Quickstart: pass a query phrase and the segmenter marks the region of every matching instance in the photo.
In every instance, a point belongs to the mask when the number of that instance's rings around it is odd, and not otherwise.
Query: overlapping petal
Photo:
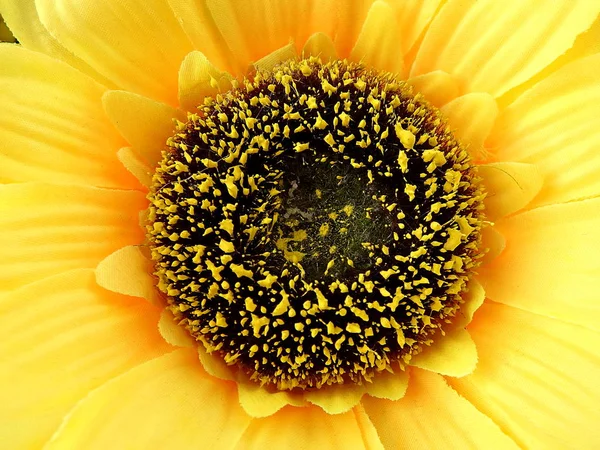
[[[240,2],[233,0],[205,0],[197,2],[191,2],[187,0],[168,0],[173,10],[182,23],[184,29],[198,50],[205,54],[220,69],[227,70],[236,75],[244,74],[251,63],[293,41],[299,50],[309,36],[318,31],[331,35],[337,22],[335,13],[340,7],[334,0],[318,1],[311,0],[300,2],[293,0],[286,0],[274,2],[265,2],[261,0],[251,0]],[[261,39],[256,39],[257,32]]]
[[[1,44],[0,49],[0,60],[5,61],[0,67],[0,96],[2,100],[0,111],[0,182],[40,181],[81,184],[115,188],[136,188],[137,183],[118,161],[116,151],[124,142],[108,121],[99,101],[106,89],[91,79],[65,64],[46,56],[15,45]]]
[[[600,357],[598,350],[600,339],[598,332],[531,313],[498,303],[486,302],[477,314],[469,329],[479,349],[480,360],[476,371],[468,377],[450,380],[452,385],[481,411],[489,416],[523,448],[589,448],[600,441],[600,433],[597,425],[600,418],[597,402],[600,395],[600,386],[597,382],[600,372]]]
[[[136,226],[138,213],[147,203],[142,193],[137,191],[121,191],[80,186],[28,183],[24,184],[0,185],[0,289],[12,289],[73,268],[93,268],[105,257],[119,248],[143,241],[143,231]]]
[[[36,6],[41,21],[46,28],[64,47],[118,87],[142,95],[173,105],[177,105],[177,72],[182,59],[193,49],[191,43],[179,25],[166,0],[131,0],[124,2],[117,0],[106,0],[101,2],[93,0],[36,0]]]
[[[395,401],[367,398],[363,401],[366,412],[375,426],[386,449],[403,449],[418,450],[422,449],[475,448],[517,449],[518,447],[490,418],[480,412],[470,403],[449,387],[440,375],[417,369],[411,371],[408,392],[403,399]]]
[[[206,448],[218,450],[233,449],[251,421],[238,404],[235,384],[221,381],[212,377],[202,370],[194,349],[180,349],[143,364],[114,379],[92,392],[72,410],[61,427],[45,448],[51,450],[69,448],[104,449],[109,448]]]
[[[260,450],[268,447],[295,450],[307,450],[312,449],[335,450],[341,449],[372,450],[377,449],[377,442],[373,442],[373,437],[364,436],[354,413],[350,411],[343,414],[331,415],[326,413],[320,408],[315,406],[298,408],[288,406],[283,409],[273,416],[253,421],[239,441],[234,450]]]
[[[548,2],[544,0],[505,3],[492,0],[449,0],[434,19],[420,47],[411,72],[412,77],[435,70],[443,70],[460,78],[466,90],[472,92],[486,92],[495,96],[499,96],[529,79],[566,51],[573,43],[578,35],[588,29],[600,12],[600,6],[597,2],[561,0]]]
[[[128,245],[120,248],[103,259],[96,268],[96,280],[99,285],[111,291],[122,294],[131,296],[140,297],[157,306],[163,305],[164,301],[160,295],[156,286],[156,280],[152,274],[152,263],[146,258],[139,245]]]
[[[49,439],[70,409],[92,389],[137,365],[171,350],[158,333],[155,326],[160,311],[147,303],[133,298],[110,293],[97,286],[91,269],[71,271],[34,283],[5,295],[0,300],[0,358],[3,368],[0,372],[0,396],[2,403],[0,418],[0,432],[3,448],[40,448]]]
[[[161,152],[166,146],[167,138],[173,134],[175,127],[175,119],[185,120],[185,113],[168,105],[137,94],[126,91],[109,91],[104,94],[102,101],[106,113],[113,125],[132,146],[138,155],[154,170],[161,157]]]
[[[595,250],[600,239],[600,198],[590,200],[542,207],[497,222],[496,228],[507,240],[506,248],[497,258],[479,269],[479,278],[489,298],[508,305],[593,328],[600,329],[600,305],[597,298],[600,287],[600,253]]]
[[[4,19],[7,23],[12,33],[18,39],[19,43],[28,49],[43,53],[51,57],[65,62],[71,66],[89,75],[108,87],[112,87],[111,82],[101,75],[82,60],[70,52],[57,41],[48,31],[43,25],[40,20],[35,0],[0,0],[0,11]]]
[[[600,68],[600,53],[567,65],[532,88],[502,112],[488,142],[491,152],[498,161],[517,161],[536,164],[545,179],[545,184],[534,204],[539,205],[575,200],[600,194],[600,153],[597,148],[600,137],[600,128],[597,121],[600,116],[600,84],[597,79]]]

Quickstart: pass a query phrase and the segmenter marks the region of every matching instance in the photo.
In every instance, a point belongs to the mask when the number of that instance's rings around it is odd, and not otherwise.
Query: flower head
[[[600,57],[596,52],[599,7],[594,2],[394,1],[303,2],[155,0],[141,1],[0,0],[0,12],[20,44],[1,44],[0,168],[1,348],[5,370],[0,380],[8,414],[3,420],[10,448],[263,448],[423,448],[597,446],[598,302],[600,208],[597,159]]]

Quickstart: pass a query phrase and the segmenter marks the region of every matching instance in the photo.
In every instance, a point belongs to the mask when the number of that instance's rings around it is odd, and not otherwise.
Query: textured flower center
[[[313,59],[283,63],[271,72],[258,72],[226,93],[207,99],[170,140],[154,177],[148,231],[159,284],[179,322],[210,352],[217,352],[229,365],[237,364],[253,379],[280,389],[306,388],[346,382],[360,383],[397,363],[403,368],[459,310],[466,283],[477,264],[482,218],[482,194],[468,154],[455,140],[437,111],[393,76],[344,61],[325,63]]]

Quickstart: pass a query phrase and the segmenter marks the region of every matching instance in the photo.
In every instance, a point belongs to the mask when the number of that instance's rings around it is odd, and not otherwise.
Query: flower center
[[[403,368],[423,347],[432,343],[432,335],[457,313],[468,278],[477,265],[482,221],[482,192],[467,152],[458,144],[436,110],[390,74],[373,71],[343,60],[326,63],[313,59],[283,63],[271,72],[258,72],[228,92],[206,100],[169,141],[153,180],[148,233],[159,284],[179,322],[210,352],[217,352],[229,365],[237,364],[253,379],[280,389],[307,388],[346,382],[361,383],[397,363]]]

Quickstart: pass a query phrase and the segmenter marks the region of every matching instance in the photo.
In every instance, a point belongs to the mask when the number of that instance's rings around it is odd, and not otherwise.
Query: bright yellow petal
[[[360,404],[353,408],[353,410],[358,426],[359,426],[366,450],[385,450],[377,431],[371,420],[367,414],[362,404]]]
[[[337,58],[337,52],[333,43],[330,37],[323,33],[316,33],[308,38],[302,50],[301,55],[306,58],[310,56],[320,57],[322,62],[326,62]]]
[[[179,70],[179,103],[182,108],[188,111],[196,111],[197,107],[203,103],[204,98],[208,96],[213,97],[218,93],[230,89],[232,76],[216,68],[203,53],[197,51],[193,51],[186,56]]]
[[[404,396],[409,383],[408,375],[406,371],[396,368],[394,373],[384,371],[375,375],[371,383],[366,383],[365,385],[367,394],[373,397],[382,398],[390,400],[398,400]]]
[[[205,371],[212,376],[222,380],[231,381],[236,379],[237,371],[235,366],[229,366],[224,362],[223,358],[219,357],[216,353],[208,353],[200,342],[197,346],[197,352],[201,363]]]
[[[148,362],[105,384],[91,393],[74,408],[46,448],[50,450],[75,449],[104,450],[108,448],[127,449],[150,449],[165,448],[180,449],[195,448],[232,449],[243,433],[251,420],[237,404],[235,384],[223,382],[208,375],[203,371],[193,350],[181,349]]]
[[[124,142],[105,117],[100,100],[105,89],[91,79],[70,67],[46,56],[11,44],[0,44],[0,104],[0,182],[43,181],[92,185],[116,188],[134,188],[139,186],[133,178],[121,165],[116,156],[116,151]]]
[[[483,159],[483,144],[492,129],[498,114],[498,108],[496,102],[493,97],[488,94],[482,93],[470,93],[452,100],[441,108],[441,111],[448,121],[448,124],[462,144],[466,146],[470,154],[477,160]]]
[[[60,424],[66,413],[91,390],[112,378],[147,360],[157,357],[170,349],[155,330],[159,311],[147,303],[108,292],[96,286],[92,270],[71,271],[27,286],[4,295],[0,301],[0,351],[3,367],[0,373],[0,387],[2,402],[0,417],[0,432],[3,448],[40,448]]]
[[[344,2],[335,2],[333,7],[335,12],[336,22],[335,30],[333,36],[335,36],[334,42],[338,53],[342,58],[347,58],[353,47],[360,32],[373,0],[348,0]]]
[[[363,403],[367,413],[375,426],[386,449],[424,450],[481,448],[497,450],[502,449],[518,449],[517,445],[508,438],[492,420],[480,412],[471,404],[449,387],[440,375],[414,369],[411,373],[409,387],[406,397],[394,402],[380,399],[366,398]]]
[[[185,122],[185,116],[181,111],[164,104],[136,94],[124,91],[107,91],[102,99],[106,113],[113,124],[136,151],[153,169],[161,158],[161,152],[166,146],[167,138],[173,135],[175,127],[175,118]]]
[[[193,338],[190,335],[182,326],[178,325],[177,321],[169,308],[165,308],[161,313],[158,325],[158,329],[161,335],[165,340],[165,341],[174,346],[181,347],[195,348],[197,344]]]
[[[13,34],[18,38],[20,44],[27,49],[46,54],[51,57],[65,62],[75,68],[92,77],[106,86],[112,87],[110,82],[87,64],[63,47],[48,31],[41,22],[36,7],[35,0],[0,0],[0,11],[4,20],[5,20]]]
[[[326,412],[330,414],[339,414],[348,411],[358,404],[366,391],[366,387],[361,385],[349,384],[344,384],[340,385],[333,385],[314,390],[305,391],[304,398],[311,403],[319,406]]]
[[[234,450],[262,450],[270,448],[292,450],[335,450],[346,449],[357,450],[374,448],[366,446],[356,419],[354,413],[350,411],[343,414],[331,415],[326,413],[318,407],[305,407],[301,408],[288,406],[272,416],[252,421],[249,427],[236,446]]]
[[[543,207],[499,221],[495,228],[507,238],[507,248],[489,264],[480,268],[478,277],[490,299],[526,310],[587,326],[600,330],[600,306],[597,299],[600,288],[600,253],[596,250],[600,239],[600,198],[579,202]]]
[[[241,2],[234,0],[207,0],[196,6],[185,5],[179,0],[171,0],[177,15],[181,16],[186,11],[193,10],[193,16],[183,22],[188,34],[195,36],[194,42],[199,50],[203,51],[203,43],[192,28],[209,25],[207,33],[215,33],[222,38],[231,55],[224,66],[216,62],[217,66],[236,75],[243,74],[251,63],[276,50],[292,42],[300,49],[308,37],[318,31],[331,35],[335,22],[334,18],[335,0],[311,0],[300,2],[293,0],[282,0],[275,2],[265,2],[261,0],[248,0]]]
[[[481,284],[475,279],[473,279],[468,282],[467,290],[463,295],[463,301],[464,301],[459,310],[456,317],[452,321],[454,326],[459,327],[465,327],[471,322],[476,311],[481,307],[485,300],[486,294]]]
[[[130,296],[140,297],[145,299],[156,306],[164,306],[164,301],[160,295],[156,286],[158,281],[152,276],[153,269],[152,264],[141,251],[139,246],[135,245],[130,245],[118,249],[103,259],[96,268],[96,279],[98,284],[108,290]]]
[[[529,205],[539,192],[545,182],[536,165],[513,162],[505,162],[503,163],[494,163],[478,166],[478,173],[482,178],[487,195],[484,201],[486,217],[490,220],[494,221],[511,214]]]
[[[553,73],[565,66],[579,59],[595,54],[600,53],[600,14],[589,29],[583,33],[577,36],[573,46],[541,71],[524,83],[512,89],[502,96],[498,101],[502,109],[513,102],[525,92]]]
[[[236,68],[234,56],[228,47],[207,5],[206,0],[195,1],[185,0],[167,0],[170,6],[182,28],[192,43],[194,48],[206,56],[211,63],[223,70],[235,71]]]
[[[275,67],[285,61],[297,59],[298,54],[297,54],[295,44],[288,44],[264,56],[259,60],[254,62],[253,66],[255,70],[270,71]]]
[[[424,347],[423,351],[412,358],[409,365],[449,376],[457,377],[461,377],[473,372],[477,364],[477,349],[468,331],[462,328],[456,328],[447,331],[444,336],[437,335],[433,337],[434,343],[428,347]]]
[[[177,105],[177,78],[179,66],[185,55],[192,50],[191,44],[178,23],[166,0],[104,0],[100,2],[93,0],[37,0],[36,5],[42,23],[59,42],[94,69],[121,89],[127,90],[174,105]]]
[[[393,9],[385,1],[379,0],[374,3],[370,8],[360,33],[350,55],[350,60],[364,63],[368,66],[398,74],[403,74],[404,69],[403,56],[401,48],[402,34],[400,26],[396,19]]]
[[[143,233],[137,224],[138,211],[146,206],[144,195],[136,191],[123,191],[76,186],[28,183],[26,184],[0,185],[0,289],[11,289],[70,269],[94,267],[105,257],[117,249],[143,240]]]
[[[600,370],[600,336],[597,332],[489,301],[481,308],[469,329],[480,350],[480,362],[475,372],[468,377],[450,381],[458,392],[473,403],[479,410],[488,415],[523,448],[593,448],[600,442],[600,411],[598,407]]]
[[[411,75],[423,74],[433,70],[443,70],[462,79],[467,90],[473,92],[487,92],[497,97],[512,88],[526,81],[567,50],[573,43],[577,35],[587,30],[600,12],[600,4],[594,1],[557,0],[550,2],[539,0],[524,2],[511,2],[509,7],[505,2],[493,0],[449,0],[434,19],[418,52]]]
[[[486,226],[482,231],[482,240],[481,249],[487,251],[481,260],[482,264],[487,264],[500,255],[506,246],[506,241],[505,237],[492,226]]]
[[[501,115],[488,144],[498,160],[513,160],[537,164],[545,179],[545,185],[535,203],[539,205],[563,202],[600,194],[600,153],[597,146],[600,141],[600,128],[597,121],[600,116],[600,84],[597,77],[600,72],[600,53],[566,66],[541,82],[510,105]]]
[[[435,106],[439,108],[451,101],[459,96],[459,88],[457,80],[452,76],[442,71],[434,71],[426,74],[408,78],[407,83],[413,87],[415,92],[423,94],[426,100]]]
[[[238,387],[239,403],[248,415],[258,418],[267,417],[275,413],[287,405],[304,406],[305,404],[302,398],[302,394],[287,392],[289,391],[281,391],[269,392],[266,387],[261,386],[255,382],[247,381],[242,382],[238,382]]]
[[[436,11],[442,2],[441,0],[386,0],[392,7],[395,11],[395,15],[401,31],[402,37],[398,44],[404,56],[414,45],[433,18]]]
[[[152,184],[153,169],[148,165],[147,161],[143,160],[132,147],[123,147],[117,151],[117,157],[119,161],[139,182],[144,188],[149,188]]]

